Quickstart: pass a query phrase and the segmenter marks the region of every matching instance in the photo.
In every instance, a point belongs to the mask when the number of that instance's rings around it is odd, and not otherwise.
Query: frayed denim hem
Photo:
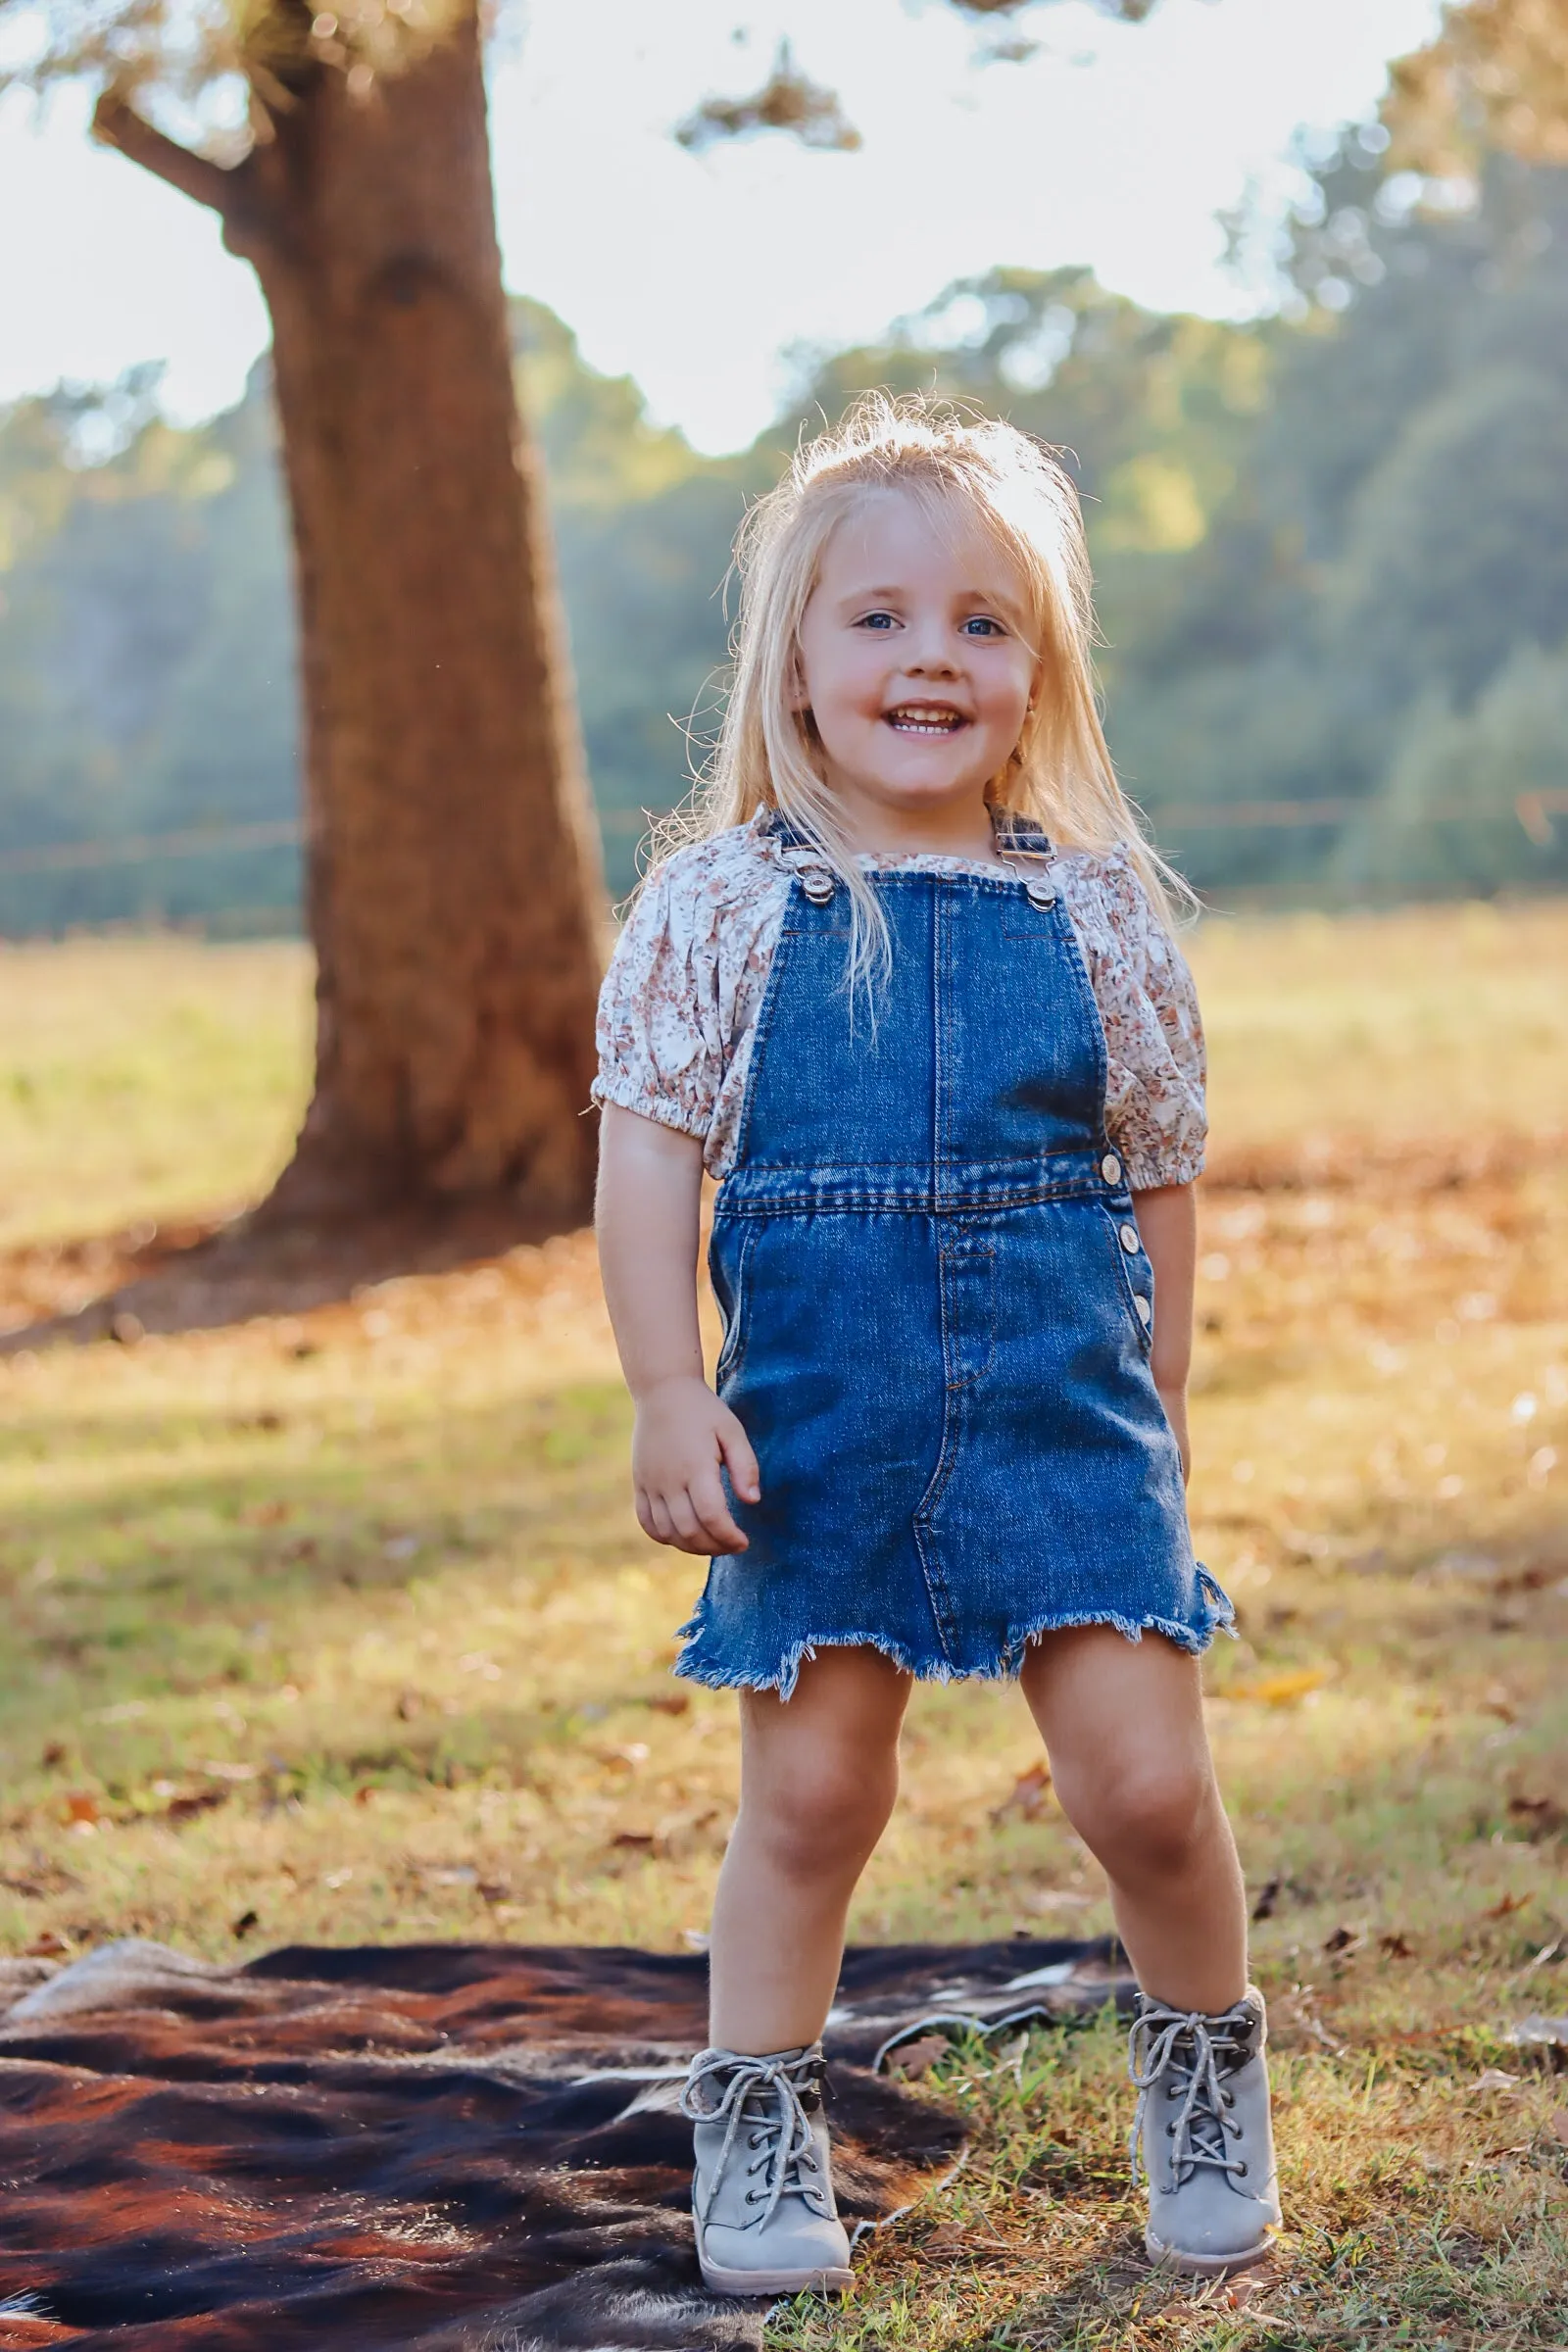
[[[1101,1606],[1068,1612],[1045,1612],[1025,1626],[1009,1630],[1006,1645],[993,1661],[974,1668],[956,1665],[945,1657],[918,1658],[904,1644],[867,1630],[822,1635],[790,1644],[774,1671],[745,1666],[725,1666],[695,1655],[707,1629],[696,1616],[678,1630],[687,1646],[673,1666],[674,1674],[708,1688],[772,1690],[787,1702],[796,1689],[802,1664],[828,1647],[867,1647],[875,1650],[917,1681],[943,1684],[968,1680],[1016,1681],[1028,1649],[1050,1633],[1095,1624],[1110,1625],[1130,1642],[1139,1642],[1147,1632],[1159,1634],[1190,1654],[1205,1653],[1218,1631],[1235,1638],[1234,1607],[1215,1581],[1200,1567],[1200,1585],[1211,1605],[1198,1624],[1152,1614],[1135,1618]]]

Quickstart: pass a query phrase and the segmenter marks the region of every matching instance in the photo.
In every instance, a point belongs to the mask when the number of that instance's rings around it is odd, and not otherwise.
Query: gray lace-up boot
[[[1280,2219],[1265,2056],[1265,2012],[1261,1995],[1250,1987],[1240,2003],[1222,2014],[1184,2013],[1140,1994],[1130,2040],[1130,2074],[1140,2095],[1132,2138],[1134,2177],[1142,2170],[1149,2184],[1150,2214],[1145,2242],[1151,2257],[1187,2274],[1220,2278],[1263,2259]]]
[[[845,2288],[851,2283],[849,2239],[837,2213],[831,2181],[829,2136],[822,2111],[823,2053],[819,2044],[760,2057],[708,2048],[693,2061],[681,2105],[695,2125],[694,2215],[699,2258],[707,2286],[719,2294],[768,2296]]]

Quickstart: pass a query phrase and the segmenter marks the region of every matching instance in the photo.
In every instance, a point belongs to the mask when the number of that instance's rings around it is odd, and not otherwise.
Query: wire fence
[[[298,820],[281,819],[241,825],[193,827],[165,832],[27,846],[0,853],[0,877],[90,870],[164,860],[303,847],[305,830]],[[1331,828],[1348,823],[1376,806],[1365,799],[1344,798],[1171,805],[1147,812],[1156,833]],[[1553,818],[1568,815],[1568,789],[1531,791],[1514,798],[1512,813],[1532,843],[1544,848],[1553,843]],[[1432,807],[1406,817],[1390,811],[1393,821],[1417,826],[1494,821],[1497,811],[1464,803]],[[601,832],[612,838],[643,837],[660,813],[635,808],[600,811]]]

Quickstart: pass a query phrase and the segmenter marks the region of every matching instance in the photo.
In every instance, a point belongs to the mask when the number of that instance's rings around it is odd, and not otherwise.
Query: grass
[[[1504,2035],[1528,2012],[1568,2012],[1568,1713],[1562,1665],[1568,1599],[1568,906],[1208,925],[1195,944],[1215,1059],[1216,1178],[1205,1188],[1193,1505],[1200,1551],[1238,1599],[1243,1638],[1210,1658],[1211,1725],[1257,1908],[1256,1968],[1276,2021],[1288,2237],[1262,2284],[1184,2294],[1143,2269],[1120,2152],[1131,2107],[1108,2025],[956,2056],[935,2079],[976,2121],[967,2170],[867,2249],[855,2297],[836,2315],[805,2303],[774,2321],[777,2347],[989,2352],[991,2347],[1560,2348],[1568,2344],[1568,2082],[1529,2067]],[[225,1956],[294,1939],[514,1936],[678,1944],[703,1929],[735,1784],[732,1705],[666,1675],[695,1569],[644,1543],[625,1500],[626,1409],[583,1236],[466,1272],[399,1281],[302,1318],[0,1361],[0,1581],[5,1591],[0,1949],[67,1954],[128,1932]],[[295,950],[120,940],[0,955],[0,1126],[13,1248],[237,1203],[269,1176],[301,1102],[304,971]],[[1016,1697],[963,1688],[920,1692],[906,1742],[906,1802],[862,1887],[854,1928],[862,1938],[1093,1931],[1106,1924],[1100,1874],[1057,1815],[993,1817],[1033,1756]]]
[[[88,937],[66,946],[0,943],[0,1247],[76,1238],[120,1227],[239,1207],[276,1168],[305,1105],[310,977],[305,952],[295,944],[214,946],[172,935],[138,939]]]

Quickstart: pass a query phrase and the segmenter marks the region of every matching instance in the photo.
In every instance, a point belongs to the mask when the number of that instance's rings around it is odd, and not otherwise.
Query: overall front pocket
[[[743,1217],[732,1218],[714,1217],[709,1251],[710,1279],[724,1326],[723,1340],[714,1369],[714,1385],[719,1391],[741,1366],[747,1333],[749,1297],[747,1270],[760,1228],[759,1219]]]
[[[1118,1211],[1102,1204],[1101,1213],[1111,1244],[1118,1294],[1146,1357],[1152,1348],[1154,1306],[1154,1281],[1152,1268],[1131,1210]]]

